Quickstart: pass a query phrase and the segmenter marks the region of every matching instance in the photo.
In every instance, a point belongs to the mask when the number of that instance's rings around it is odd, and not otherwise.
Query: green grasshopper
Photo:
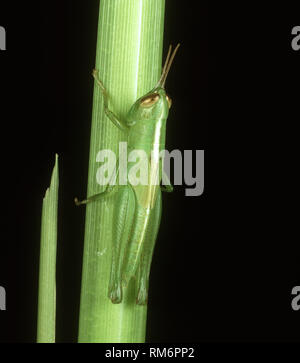
[[[152,90],[136,101],[130,109],[125,120],[120,120],[108,107],[108,96],[106,90],[98,77],[96,69],[93,71],[93,75],[103,94],[105,114],[117,127],[126,133],[128,142],[128,149],[137,149],[146,151],[149,166],[148,185],[133,185],[128,182],[126,185],[118,185],[115,197],[114,221],[116,221],[113,232],[113,244],[111,271],[108,296],[113,303],[120,303],[122,299],[122,288],[126,286],[132,277],[137,277],[138,290],[136,303],[140,305],[147,305],[148,293],[148,284],[152,257],[161,217],[161,190],[171,192],[173,188],[163,170],[163,161],[159,154],[165,147],[166,122],[171,104],[171,100],[166,93],[164,86],[170,68],[180,44],[179,43],[171,55],[172,46],[170,46],[160,79],[157,84]],[[85,204],[112,195],[115,186],[109,183],[105,191],[81,201],[75,198],[76,205]],[[165,185],[160,186],[160,181],[163,179]],[[117,164],[116,176],[120,173]]]

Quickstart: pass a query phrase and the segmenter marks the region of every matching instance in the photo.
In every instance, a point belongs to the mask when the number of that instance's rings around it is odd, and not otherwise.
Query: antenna
[[[178,49],[180,45],[180,43],[178,43],[171,56],[170,58],[170,56],[172,48],[172,45],[169,46],[169,48],[167,56],[163,69],[161,76],[155,88],[161,86],[163,89],[170,69],[173,62]]]

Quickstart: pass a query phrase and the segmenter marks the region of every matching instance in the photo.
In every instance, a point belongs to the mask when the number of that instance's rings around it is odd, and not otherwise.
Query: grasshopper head
[[[157,120],[161,118],[168,118],[169,107],[168,96],[163,88],[157,87],[136,101],[133,105],[130,110],[127,118],[129,125],[132,125],[139,121],[146,120]]]
[[[170,46],[165,64],[163,68],[162,74],[155,88],[137,100],[133,105],[129,111],[127,120],[130,127],[140,120],[156,120],[160,118],[167,118],[169,110],[172,104],[171,98],[166,94],[165,88],[165,82],[168,74],[176,53],[180,45],[178,44],[171,55],[172,46]]]

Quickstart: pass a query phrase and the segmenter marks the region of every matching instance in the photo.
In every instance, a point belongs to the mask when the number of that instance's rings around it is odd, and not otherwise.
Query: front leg
[[[92,73],[93,76],[95,80],[99,86],[101,91],[103,95],[104,101],[104,109],[105,113],[107,116],[114,124],[116,126],[121,130],[123,131],[127,131],[128,130],[128,126],[115,115],[108,107],[108,95],[106,90],[103,84],[99,78],[98,76],[98,72],[95,68]]]

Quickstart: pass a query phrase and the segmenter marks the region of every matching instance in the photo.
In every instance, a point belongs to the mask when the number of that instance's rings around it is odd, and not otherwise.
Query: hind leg
[[[138,305],[146,305],[148,298],[148,292],[149,278],[152,259],[154,249],[158,231],[160,223],[162,206],[161,199],[161,192],[159,192],[157,198],[155,205],[151,212],[150,220],[145,239],[145,243],[143,247],[142,255],[140,263],[139,268],[137,279],[138,290],[137,297],[136,301]]]
[[[124,258],[126,246],[128,242],[132,223],[135,206],[135,200],[132,189],[127,186],[120,186],[116,197],[114,215],[113,236],[112,257],[110,281],[108,292],[108,296],[113,303],[120,303],[122,300],[122,283],[121,279],[122,275],[122,270],[124,263]]]

